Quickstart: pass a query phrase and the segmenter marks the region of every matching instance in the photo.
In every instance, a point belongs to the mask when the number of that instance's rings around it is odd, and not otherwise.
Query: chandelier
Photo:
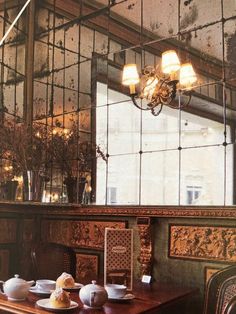
[[[197,82],[197,77],[191,63],[186,63],[181,65],[177,53],[173,50],[169,50],[162,53],[161,64],[161,71],[159,70],[159,66],[154,67],[146,65],[142,71],[141,78],[139,76],[136,64],[126,64],[123,69],[122,84],[130,87],[130,96],[135,106],[142,110],[151,110],[151,113],[155,116],[159,115],[164,105],[174,109],[183,109],[188,105],[191,99],[191,92],[193,83]],[[177,102],[175,99],[177,92],[187,96],[187,100],[184,102]],[[139,84],[138,88],[138,92],[136,92],[136,85]]]

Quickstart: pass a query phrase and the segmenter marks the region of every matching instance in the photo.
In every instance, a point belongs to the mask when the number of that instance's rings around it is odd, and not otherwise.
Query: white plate
[[[80,283],[75,283],[75,286],[71,288],[63,288],[64,290],[73,292],[74,291],[81,289],[84,285]]]
[[[38,295],[50,295],[51,293],[51,291],[47,291],[39,289],[36,287],[31,287],[29,290],[30,292]]]
[[[132,294],[127,294],[123,297],[121,298],[109,297],[108,295],[109,300],[114,301],[121,301],[119,302],[125,301],[129,301],[134,299],[136,297]]]
[[[36,302],[36,304],[40,307],[48,310],[51,311],[55,312],[56,311],[66,311],[77,308],[78,307],[78,303],[77,303],[73,301],[71,301],[70,307],[62,308],[57,308],[53,307],[50,303],[50,299],[49,298],[47,299],[41,299]]]

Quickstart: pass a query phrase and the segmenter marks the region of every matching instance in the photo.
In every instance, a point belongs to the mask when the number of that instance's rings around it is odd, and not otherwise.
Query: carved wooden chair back
[[[236,314],[236,296],[234,296],[226,307],[224,313],[225,314]]]
[[[236,266],[231,266],[226,268],[219,271],[212,275],[207,284],[206,288],[203,314],[225,314],[225,310],[232,299],[236,294]]]
[[[32,246],[31,251],[31,258],[33,266],[34,276],[34,280],[41,279],[50,279],[55,280],[64,272],[70,273],[75,279],[76,275],[76,256],[75,251],[71,248],[60,244],[50,243],[37,243]]]
[[[218,306],[217,306],[219,314],[220,313],[225,314],[225,311],[228,306],[229,305],[236,294],[236,272],[235,270],[235,274],[223,282],[222,286],[220,287],[219,294]]]

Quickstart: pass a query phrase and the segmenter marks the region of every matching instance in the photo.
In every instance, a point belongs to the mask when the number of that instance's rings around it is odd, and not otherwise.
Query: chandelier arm
[[[179,108],[179,104],[175,104],[174,99],[168,104],[167,105],[167,106],[173,109],[178,109]],[[185,107],[185,104],[184,106],[180,106],[180,108]]]
[[[186,104],[185,103],[185,107],[189,105],[190,101],[191,101],[192,95],[190,92],[187,96],[189,97],[189,98]]]
[[[178,81],[176,80],[174,80],[170,81],[169,78],[166,78],[162,79],[158,88],[160,92],[159,93],[159,98],[161,103],[170,107],[175,108],[175,106],[170,105],[173,100],[175,99],[177,90],[177,85]]]
[[[130,95],[132,101],[135,106],[139,109],[145,111],[151,110],[151,108],[143,108],[138,105],[136,101],[137,94],[134,94]]]
[[[163,105],[161,102],[159,110],[156,112],[154,111],[156,110],[154,110],[157,106],[153,108],[151,108],[151,111],[152,115],[157,116],[161,113],[163,106]]]
[[[168,104],[169,107],[173,109],[178,109],[178,108],[182,109],[188,106],[191,100],[192,96],[193,95],[189,92],[187,93],[182,93],[186,96],[188,96],[188,101],[186,103],[179,106],[179,104],[172,104],[173,100]]]

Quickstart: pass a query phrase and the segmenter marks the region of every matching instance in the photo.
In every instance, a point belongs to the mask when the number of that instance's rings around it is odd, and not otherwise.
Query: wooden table
[[[60,312],[65,313],[69,312],[75,314],[133,314],[146,313],[150,314],[159,313],[179,313],[183,314],[185,310],[185,306],[190,299],[197,294],[198,290],[174,286],[169,284],[156,284],[150,285],[141,283],[136,285],[133,291],[135,298],[132,300],[124,303],[118,302],[113,302],[109,301],[104,305],[102,309],[98,310],[84,308],[79,298],[78,293],[71,293],[71,299],[75,301],[79,304],[78,308],[73,310]],[[36,306],[35,303],[39,298],[38,296],[32,293],[29,293],[27,300],[20,302],[15,302],[9,301],[2,297],[0,299],[0,313],[14,313],[19,314],[32,313],[45,314],[50,312]]]

